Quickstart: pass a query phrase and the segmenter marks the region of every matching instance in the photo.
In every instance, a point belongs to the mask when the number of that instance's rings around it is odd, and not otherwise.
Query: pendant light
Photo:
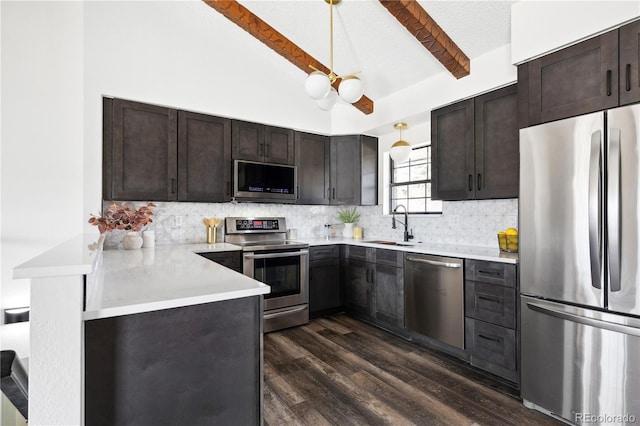
[[[405,162],[409,160],[411,155],[412,149],[410,144],[402,139],[402,130],[407,128],[407,123],[396,123],[394,126],[395,129],[399,130],[400,134],[400,139],[391,146],[390,151],[390,155],[395,163],[401,163]]]
[[[361,80],[356,75],[358,72],[342,76],[337,76],[333,70],[333,5],[339,4],[341,0],[324,0],[330,7],[330,71],[328,75],[309,64],[314,71],[310,73],[305,82],[305,89],[308,95],[317,102],[318,106],[324,110],[330,110],[336,102],[338,97],[348,103],[355,103],[363,96],[364,90]],[[339,79],[341,80],[337,91],[332,87],[334,82]]]

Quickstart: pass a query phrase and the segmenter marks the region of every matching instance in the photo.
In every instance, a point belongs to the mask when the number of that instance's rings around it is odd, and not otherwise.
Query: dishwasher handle
[[[406,260],[419,263],[423,263],[435,266],[439,266],[449,268],[462,268],[462,263],[449,262],[437,261],[423,258],[419,257],[407,256]]]

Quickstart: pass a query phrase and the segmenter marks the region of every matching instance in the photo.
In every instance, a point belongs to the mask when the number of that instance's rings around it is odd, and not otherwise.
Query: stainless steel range
[[[287,240],[286,219],[281,217],[226,217],[225,222],[225,242],[241,246],[243,251],[243,273],[270,286],[272,291],[264,297],[264,331],[267,332],[304,324],[309,321],[308,302],[308,287],[309,263],[308,244]]]

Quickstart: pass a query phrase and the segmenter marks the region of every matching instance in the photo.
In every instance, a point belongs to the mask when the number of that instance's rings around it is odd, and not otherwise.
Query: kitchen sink
[[[362,241],[367,243],[382,244],[387,245],[404,246],[411,247],[415,245],[413,244],[404,242],[400,242],[381,240],[370,240],[366,241]]]

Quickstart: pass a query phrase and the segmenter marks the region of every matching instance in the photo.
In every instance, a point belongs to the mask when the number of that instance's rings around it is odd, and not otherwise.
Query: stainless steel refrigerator
[[[556,415],[576,424],[622,424],[640,422],[640,271],[639,267],[640,221],[640,105],[633,105],[531,127],[520,130],[520,192],[519,205],[520,227],[521,357],[521,392],[525,405]]]

